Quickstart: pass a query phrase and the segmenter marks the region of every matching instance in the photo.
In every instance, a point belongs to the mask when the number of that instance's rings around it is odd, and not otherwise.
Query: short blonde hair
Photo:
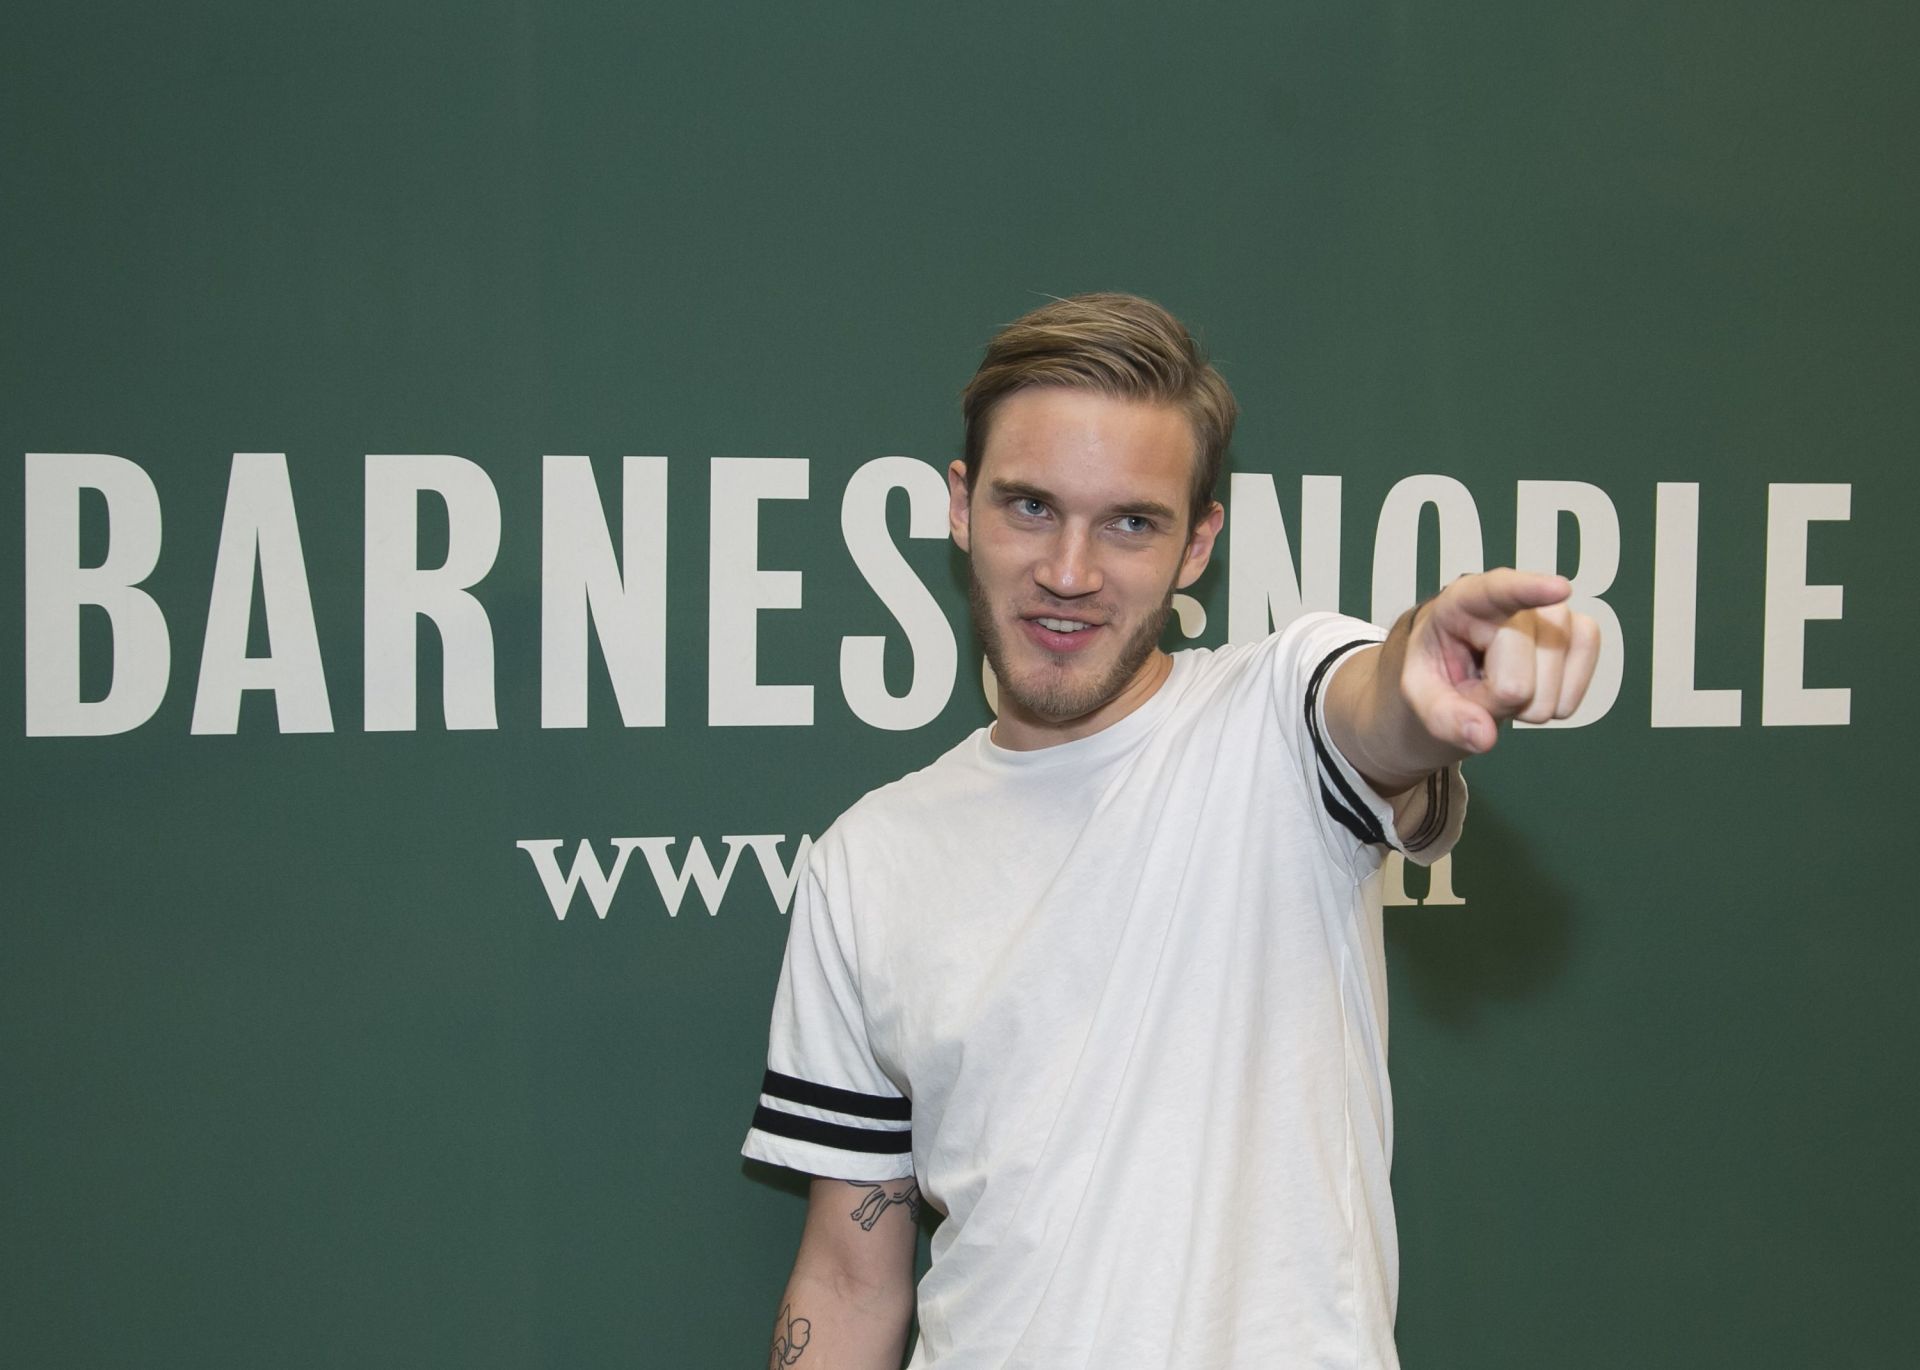
[[[989,342],[984,359],[962,396],[965,437],[963,457],[969,489],[977,475],[995,409],[1009,396],[1021,390],[1048,386],[1094,392],[1115,398],[1178,406],[1187,416],[1196,441],[1188,524],[1195,524],[1210,504],[1237,417],[1237,405],[1225,380],[1209,362],[1190,332],[1164,308],[1149,300],[1121,293],[1091,293],[1051,301],[1000,329]]]

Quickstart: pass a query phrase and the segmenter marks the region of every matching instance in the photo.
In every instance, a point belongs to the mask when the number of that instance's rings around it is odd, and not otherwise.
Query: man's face
[[[1224,515],[1214,503],[1189,533],[1188,507],[1195,443],[1190,423],[1179,409],[1042,386],[1013,394],[994,413],[970,497],[962,462],[950,467],[950,522],[956,543],[970,555],[970,596],[974,618],[1001,693],[999,741],[1015,748],[1037,747],[1097,732],[1144,703],[1164,679],[1170,661],[1156,648],[1174,590],[1190,585],[1205,567]]]

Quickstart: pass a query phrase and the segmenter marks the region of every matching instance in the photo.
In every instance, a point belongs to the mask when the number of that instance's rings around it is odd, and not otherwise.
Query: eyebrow
[[[1105,517],[1135,516],[1155,518],[1172,524],[1176,519],[1176,512],[1168,506],[1156,500],[1140,500],[1113,507],[1105,512]],[[989,483],[992,493],[999,498],[1032,498],[1051,505],[1056,502],[1053,494],[1039,487],[1023,482],[994,478]]]

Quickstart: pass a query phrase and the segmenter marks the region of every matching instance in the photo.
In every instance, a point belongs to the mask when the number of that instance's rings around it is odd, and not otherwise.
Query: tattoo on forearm
[[[906,1205],[910,1218],[918,1220],[921,1204],[921,1195],[915,1179],[907,1179],[864,1185],[851,1181],[847,1182],[866,1191],[861,1203],[850,1215],[865,1231],[871,1231],[885,1210],[895,1205]]]
[[[792,1304],[788,1303],[782,1307],[777,1316],[772,1339],[769,1362],[770,1370],[782,1370],[793,1365],[800,1359],[810,1339],[811,1327],[809,1319],[792,1317]]]

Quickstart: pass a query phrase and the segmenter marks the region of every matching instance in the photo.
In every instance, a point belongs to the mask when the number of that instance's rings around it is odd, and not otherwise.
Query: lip
[[[1021,627],[1033,642],[1049,652],[1064,655],[1086,650],[1104,625],[1094,624],[1070,633],[1059,632],[1046,627],[1035,617],[1022,617]],[[1069,619],[1068,615],[1048,614],[1043,617]],[[1076,623],[1084,620],[1070,619]]]

